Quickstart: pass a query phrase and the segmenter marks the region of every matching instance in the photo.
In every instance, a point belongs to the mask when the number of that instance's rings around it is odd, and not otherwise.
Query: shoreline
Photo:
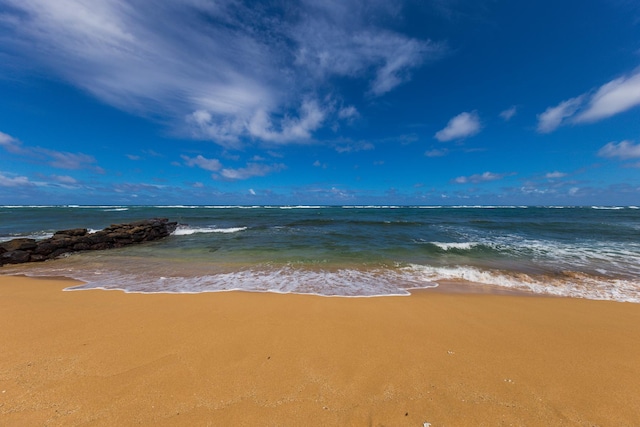
[[[540,294],[522,289],[509,288],[501,286],[460,280],[443,280],[430,287],[418,288],[406,288],[407,294],[369,295],[325,295],[312,293],[247,290],[243,289],[217,290],[198,292],[140,292],[130,291],[120,288],[109,289],[105,288],[70,289],[77,286],[81,286],[87,282],[67,276],[30,276],[26,274],[12,274],[4,275],[0,274],[0,278],[5,277],[22,277],[27,279],[64,281],[76,284],[62,289],[63,292],[75,292],[96,290],[101,291],[117,291],[126,294],[155,295],[187,295],[210,294],[233,292],[241,292],[263,294],[290,295],[296,295],[326,298],[346,298],[344,299],[409,297],[415,294],[425,293],[436,293],[448,295],[504,295],[546,298],[573,298],[569,296],[546,294]]]
[[[501,424],[566,425],[633,425],[640,410],[640,304],[540,296],[449,293],[429,289],[414,292],[407,298],[319,298],[309,295],[239,292],[192,294],[126,294],[122,292],[60,292],[73,281],[0,275],[0,345],[4,350],[0,357],[0,417],[13,425],[127,424],[182,425],[419,425]]]
[[[407,297],[424,292],[428,293],[472,295],[501,295],[522,296],[546,298],[572,298],[574,297],[531,292],[527,290],[461,280],[443,280],[430,287],[418,288],[406,288],[407,294],[365,295],[326,295],[314,293],[290,292],[281,292],[273,290],[256,290],[234,289],[228,290],[214,290],[198,292],[146,292],[128,291],[122,288],[94,288],[70,289],[77,286],[81,286],[87,282],[67,276],[32,276],[26,273],[17,274],[0,274],[0,278],[5,277],[18,277],[36,280],[43,280],[66,281],[77,285],[65,287],[62,291],[69,292],[94,290],[107,291],[117,291],[127,294],[156,295],[187,295],[210,294],[234,292],[239,292],[263,294],[294,295],[319,297],[324,298],[342,298],[346,299],[400,297]]]

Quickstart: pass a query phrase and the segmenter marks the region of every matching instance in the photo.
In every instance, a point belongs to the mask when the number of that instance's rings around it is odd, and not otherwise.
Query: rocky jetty
[[[22,238],[0,243],[0,265],[43,261],[55,258],[63,254],[80,251],[111,249],[161,239],[171,234],[177,227],[177,222],[170,222],[165,218],[158,218],[129,223],[112,225],[100,231],[89,233],[87,229],[74,229],[57,231],[51,238],[40,240]]]

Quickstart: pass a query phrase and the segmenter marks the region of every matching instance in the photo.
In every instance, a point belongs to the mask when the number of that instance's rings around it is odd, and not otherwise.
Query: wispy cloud
[[[74,178],[70,176],[66,175],[52,175],[50,178],[54,181],[61,184],[70,186],[74,186],[78,184],[78,181]]]
[[[1,147],[10,153],[16,154],[20,154],[22,151],[21,143],[15,138],[10,135],[6,134],[7,133],[0,132],[0,147]]]
[[[567,176],[567,173],[560,172],[558,171],[553,171],[555,172],[550,172],[546,174],[545,173],[545,178],[550,179],[559,179]]]
[[[430,158],[437,157],[442,157],[447,155],[449,150],[445,149],[439,149],[435,148],[426,151],[425,154],[426,157],[432,157]]]
[[[635,74],[619,78],[607,83],[599,88],[594,95],[590,98],[587,106],[575,119],[576,123],[587,122],[592,122],[607,118],[625,111],[640,105],[640,71]]]
[[[191,167],[196,166],[206,170],[215,172],[221,170],[222,166],[221,162],[217,159],[210,159],[206,158],[201,155],[195,157],[191,157],[184,155],[180,156],[184,161],[186,165]]]
[[[335,143],[334,146],[335,150],[339,153],[347,153],[375,150],[375,145],[369,141],[363,140],[355,141],[344,139]]]
[[[481,174],[476,174],[469,176],[462,176],[458,177],[453,180],[454,183],[463,184],[472,183],[474,184],[488,182],[504,179],[506,176],[515,175],[512,173],[508,173],[500,174],[489,172],[488,171]]]
[[[510,121],[517,113],[517,107],[515,106],[511,106],[511,107],[501,112],[499,115],[504,121]]]
[[[435,138],[442,142],[469,137],[474,135],[480,132],[482,126],[481,125],[480,119],[476,111],[464,112],[452,118],[448,123],[446,127],[435,134]]]
[[[0,146],[8,152],[13,154],[27,157],[42,161],[55,168],[75,170],[80,169],[90,169],[103,174],[103,169],[95,165],[96,159],[92,156],[81,153],[77,153],[63,152],[40,147],[34,147],[26,146],[19,140],[7,134],[0,132]]]
[[[260,163],[264,160],[259,156],[254,156],[253,160],[247,163],[245,167],[235,168],[224,167],[222,163],[217,159],[212,159],[199,155],[192,157],[181,155],[184,165],[191,167],[198,167],[207,171],[213,172],[211,178],[219,180],[228,180],[232,181],[239,180],[244,180],[258,176],[263,176],[286,169],[285,164],[270,164]],[[174,165],[180,166],[179,162]]]
[[[554,107],[550,107],[538,116],[538,132],[547,133],[554,131],[560,126],[567,123],[576,124],[596,122],[629,110],[640,105],[640,70],[633,74],[615,79],[603,85],[594,92],[586,93],[564,101]]]
[[[580,96],[581,97],[572,98],[562,102],[556,106],[547,108],[544,112],[538,115],[538,123],[537,130],[541,133],[550,133],[557,129],[562,123],[566,119],[574,115],[581,105],[584,97]]]
[[[633,141],[625,140],[618,143],[614,142],[610,142],[604,146],[597,152],[600,157],[613,158],[617,158],[625,160],[636,158],[640,158],[640,144],[634,144]]]
[[[195,0],[137,1],[113,0],[98,2],[87,0],[2,0],[6,5],[0,24],[6,35],[4,39],[14,57],[27,57],[106,103],[133,113],[169,118],[176,128],[195,138],[209,139],[228,148],[237,148],[249,142],[296,143],[311,139],[315,131],[335,120],[352,120],[358,111],[352,108],[335,108],[336,100],[343,98],[332,81],[337,76],[364,83],[366,95],[381,96],[410,80],[412,71],[447,52],[446,44],[411,37],[391,29],[402,7],[391,7],[383,2],[364,1],[272,3],[268,14],[240,0],[207,1]]]
[[[71,153],[45,149],[38,149],[39,152],[50,157],[49,165],[56,168],[76,170],[79,169],[90,168],[95,169],[94,164],[97,160],[92,156],[81,153]],[[100,172],[104,172],[102,170],[98,168]]]
[[[246,167],[234,169],[232,168],[224,168],[219,173],[219,177],[228,180],[245,180],[254,177],[261,177],[274,172],[280,171],[286,168],[286,166],[282,164],[274,164],[270,165],[255,163],[248,163]],[[218,177],[218,175],[214,174],[214,178]]]
[[[26,176],[19,176],[11,174],[7,174],[0,172],[0,187],[18,187],[29,186],[33,185]]]

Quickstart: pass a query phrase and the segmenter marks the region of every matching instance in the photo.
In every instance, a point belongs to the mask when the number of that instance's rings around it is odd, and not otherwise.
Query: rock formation
[[[161,239],[171,234],[177,227],[177,222],[170,222],[165,218],[158,218],[129,223],[112,225],[100,231],[89,233],[87,229],[74,229],[57,231],[51,238],[40,240],[20,238],[0,243],[0,265],[43,261],[55,258],[66,253],[90,250],[99,250],[122,247],[139,243]]]

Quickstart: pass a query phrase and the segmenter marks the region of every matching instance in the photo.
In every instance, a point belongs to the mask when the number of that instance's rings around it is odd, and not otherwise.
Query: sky
[[[317,1],[163,0],[0,0],[0,205],[591,205],[640,205],[640,3],[635,0],[331,0]]]

